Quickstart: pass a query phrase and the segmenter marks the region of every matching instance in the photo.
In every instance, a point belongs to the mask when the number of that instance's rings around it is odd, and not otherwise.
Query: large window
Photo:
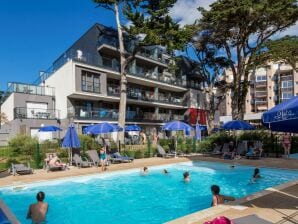
[[[289,99],[293,97],[293,93],[291,92],[282,92],[282,99]]]
[[[86,71],[82,71],[81,81],[82,85],[82,91],[98,93],[100,93],[100,75],[98,74]]]
[[[256,78],[256,82],[260,82],[265,81],[267,80],[267,76],[265,75],[257,75]]]
[[[293,86],[293,81],[282,81],[282,88],[292,88]]]

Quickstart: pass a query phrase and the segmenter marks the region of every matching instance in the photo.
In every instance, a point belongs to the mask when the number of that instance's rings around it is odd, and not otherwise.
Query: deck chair
[[[92,165],[96,166],[100,166],[100,159],[96,150],[89,150],[86,152],[89,158],[92,163]]]
[[[236,149],[236,154],[239,155],[244,155],[246,151],[245,143],[243,142],[239,142]]]
[[[82,157],[77,154],[74,154],[73,159],[74,164],[78,167],[81,168],[90,167],[92,166],[92,162],[89,161],[85,158],[83,161]]]
[[[15,176],[17,174],[22,175],[31,174],[33,173],[33,169],[30,168],[30,166],[29,162],[27,166],[26,166],[23,164],[13,164],[12,162],[11,166],[10,173]]]
[[[223,146],[219,145],[216,145],[212,151],[211,150],[210,155],[217,156],[218,155],[222,155],[221,148]]]
[[[166,153],[164,149],[161,145],[157,144],[158,156],[160,156],[164,158],[169,158],[174,157],[177,155],[174,153]]]
[[[222,154],[228,152],[229,152],[229,144],[228,143],[224,143],[223,147],[222,148]]]
[[[112,163],[120,163],[124,162],[123,163],[131,162],[135,159],[133,157],[123,156],[118,152],[111,154],[110,155],[110,159]]]

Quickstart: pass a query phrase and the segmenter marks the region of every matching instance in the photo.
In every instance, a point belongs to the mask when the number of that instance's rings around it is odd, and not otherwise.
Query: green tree
[[[233,81],[230,87],[232,100],[232,115],[233,119],[243,119],[244,113],[245,98],[247,94],[249,82],[248,77],[251,70],[261,63],[258,59],[257,55],[262,51],[262,47],[266,41],[279,32],[284,30],[294,24],[298,18],[298,8],[296,0],[218,0],[211,5],[209,10],[198,8],[202,15],[202,17],[196,24],[199,30],[197,34],[196,46],[200,46],[200,41],[206,41],[205,45],[211,47],[215,53],[212,56],[215,62],[216,57],[222,56],[228,64],[228,67],[231,71],[233,75]]]
[[[175,49],[180,49],[184,47],[181,40],[187,40],[187,35],[190,34],[189,29],[185,28],[180,28],[178,24],[174,22],[168,14],[170,9],[177,0],[146,0],[142,1],[138,0],[93,0],[98,6],[111,11],[114,13],[117,27],[118,39],[120,58],[120,94],[119,115],[118,122],[120,126],[124,127],[125,125],[126,102],[127,96],[127,85],[126,70],[129,64],[134,60],[135,56],[140,50],[143,47],[148,46],[161,45],[166,47],[168,51]],[[124,38],[128,38],[133,44],[131,51],[131,54],[126,54],[124,43]],[[120,16],[123,16],[125,20],[131,23],[130,27],[126,27],[121,23]],[[119,135],[121,141],[123,142],[124,138],[124,132]]]
[[[286,36],[284,37],[279,39],[273,40],[268,40],[264,45],[264,46],[266,50],[264,53],[264,58],[268,60],[271,60],[275,62],[281,61],[290,64],[295,70],[297,67],[296,65],[298,61],[298,36]]]

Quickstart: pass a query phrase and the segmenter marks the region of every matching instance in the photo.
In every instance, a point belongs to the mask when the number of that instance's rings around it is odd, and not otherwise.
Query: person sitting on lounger
[[[106,162],[107,158],[104,146],[103,148],[100,149],[100,157],[101,163],[102,171],[105,171],[107,169],[106,166]]]
[[[33,204],[30,205],[27,215],[27,219],[31,219],[33,224],[39,224],[46,223],[46,215],[48,211],[48,203],[43,202],[45,198],[45,196],[44,192],[40,191],[42,192],[38,192],[37,197],[36,195],[37,203]]]
[[[234,197],[224,196],[226,195],[222,195],[218,194],[220,193],[220,187],[216,185],[212,185],[211,187],[212,197],[212,201],[211,206],[216,206],[220,204],[223,204],[228,201],[234,201],[235,199]]]
[[[260,172],[259,168],[255,168],[254,171],[253,176],[251,180],[252,184],[253,183],[258,179],[261,178],[260,173]]]
[[[148,175],[149,169],[148,171],[148,167],[143,167],[145,168],[142,168],[140,172],[142,176],[144,176]]]
[[[62,163],[61,163],[60,159],[56,156],[55,156],[50,159],[48,164],[51,166],[57,166],[55,167],[59,166],[63,168],[66,168],[66,164]]]
[[[183,175],[183,181],[187,183],[190,182],[190,176],[189,172],[184,172]]]

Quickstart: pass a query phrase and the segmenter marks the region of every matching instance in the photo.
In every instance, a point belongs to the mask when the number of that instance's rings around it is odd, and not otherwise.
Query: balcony
[[[37,119],[50,120],[59,119],[59,112],[60,111],[51,109],[35,108],[17,107],[15,107],[14,110],[14,119]]]
[[[54,96],[54,88],[42,86],[28,84],[24,84],[15,82],[12,82],[8,84],[8,92],[12,92],[19,93],[36,95],[47,96]]]
[[[145,101],[150,102],[156,102],[170,104],[183,105],[183,98],[181,97],[171,95],[170,93],[168,94],[159,93],[157,99],[153,91],[139,89],[137,88],[128,87],[127,92],[127,97],[130,99]],[[108,85],[107,90],[108,95],[115,96],[120,96],[120,86],[118,85],[110,85],[112,84]]]
[[[267,101],[265,100],[256,100],[253,102],[257,105],[262,105],[267,104]]]
[[[289,71],[293,70],[292,66],[285,64],[281,64],[279,68],[281,72],[282,71]]]
[[[111,109],[97,108],[87,109],[86,107],[74,106],[76,107],[72,107],[68,108],[68,118],[73,118],[81,120],[89,120],[110,121],[117,121],[118,119],[118,109]],[[161,123],[172,120],[183,120],[183,115],[174,115],[164,113],[156,114],[154,112],[136,111],[126,111],[126,121],[139,122],[151,122],[153,121]]]
[[[267,97],[267,91],[257,91],[259,92],[255,92],[254,96],[257,98],[262,98]]]
[[[267,86],[267,82],[265,81],[257,81],[259,82],[255,82],[255,86],[256,88],[265,87]]]
[[[147,60],[150,59],[163,64],[166,65],[166,61],[165,60],[162,56],[162,54],[161,50],[156,47],[157,48],[150,49],[142,48],[141,51],[136,54],[137,59],[138,58]],[[119,47],[118,40],[115,38],[108,38],[102,37],[99,42],[98,45],[98,51],[102,51],[106,52],[109,48],[110,51],[119,51]],[[132,52],[134,47],[130,42],[126,42],[124,43],[126,52],[128,54]]]

